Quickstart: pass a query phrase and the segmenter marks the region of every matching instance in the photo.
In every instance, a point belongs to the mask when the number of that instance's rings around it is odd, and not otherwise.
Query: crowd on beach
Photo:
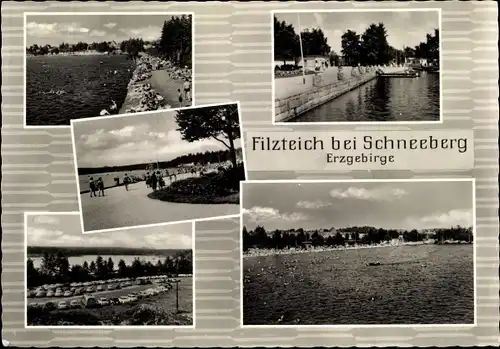
[[[130,81],[128,87],[130,98],[134,100],[138,100],[138,105],[127,108],[125,112],[130,113],[168,109],[173,107],[166,103],[163,97],[152,88],[150,83],[146,82],[152,77],[153,70],[165,70],[171,79],[179,80],[183,80],[182,90],[178,88],[178,97],[182,107],[183,101],[191,101],[191,77],[192,71],[188,67],[180,68],[174,66],[170,61],[148,55],[143,53],[138,59],[137,64]]]
[[[396,246],[421,245],[431,242],[424,241],[422,242],[400,242],[394,243],[390,242],[377,244],[367,245],[362,245],[328,246],[312,246],[308,248],[298,248],[276,249],[272,248],[268,249],[251,248],[244,252],[244,257],[270,256],[277,255],[282,255],[297,254],[315,252],[323,252],[345,250],[355,250],[371,248],[378,248]]]

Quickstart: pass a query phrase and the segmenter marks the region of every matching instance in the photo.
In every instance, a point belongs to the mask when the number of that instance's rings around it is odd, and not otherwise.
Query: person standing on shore
[[[191,96],[190,92],[191,88],[191,84],[188,77],[188,79],[184,82],[183,86],[184,92],[184,97],[186,101],[191,101]]]
[[[90,197],[95,197],[96,195],[96,184],[93,179],[93,177],[90,177],[89,181]]]
[[[181,108],[183,105],[183,95],[180,89],[178,89],[178,98],[180,105]]]
[[[99,196],[105,196],[104,189],[104,184],[102,178],[103,177],[99,177],[97,181],[97,189],[99,193]]]
[[[154,192],[155,191],[156,191],[157,186],[158,182],[157,184],[157,178],[155,173],[153,172],[151,176],[151,186]]]

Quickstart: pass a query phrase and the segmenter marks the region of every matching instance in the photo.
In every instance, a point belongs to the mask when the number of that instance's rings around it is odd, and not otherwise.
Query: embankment
[[[344,69],[347,76],[344,80],[339,80],[331,77],[331,72],[325,73],[326,81],[321,82],[323,73],[310,78],[318,81],[312,84],[306,91],[302,91],[287,97],[275,98],[275,122],[285,122],[297,117],[348,92],[353,90],[376,78],[375,68],[357,76],[351,76],[351,70],[349,66]],[[397,72],[402,70],[402,68],[396,67],[384,67],[382,70],[387,73]],[[297,79],[297,76],[292,78],[283,78],[275,81],[285,85],[288,79]]]
[[[177,89],[182,89],[182,84],[187,80],[192,81],[192,70],[187,68],[182,69],[174,66],[171,62],[155,57],[143,53],[138,60],[137,64],[127,88],[127,94],[125,100],[120,109],[119,114],[169,109],[177,106]],[[160,76],[162,81],[156,84],[155,74]]]

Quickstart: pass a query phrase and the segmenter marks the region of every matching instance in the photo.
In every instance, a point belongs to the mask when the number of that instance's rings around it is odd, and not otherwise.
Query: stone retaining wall
[[[359,77],[354,77],[350,78],[320,87],[313,88],[309,91],[298,94],[287,98],[275,100],[275,121],[280,122],[287,121],[296,117],[331,100],[340,96],[376,78],[376,74],[374,71],[365,74]]]

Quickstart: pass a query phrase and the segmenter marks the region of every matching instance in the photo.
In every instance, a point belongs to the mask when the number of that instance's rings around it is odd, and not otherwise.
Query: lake
[[[422,72],[419,78],[376,78],[358,88],[301,115],[289,122],[318,122],[341,121],[353,122],[360,121],[439,121],[440,115],[440,89],[439,74]]]
[[[244,258],[243,267],[244,282],[243,289],[244,325],[302,324],[307,325],[390,324],[472,324],[474,320],[474,296],[473,245],[420,245],[351,250]],[[381,262],[380,266],[367,266],[371,262]],[[276,323],[282,315],[284,321]]]
[[[166,256],[140,255],[102,255],[101,257],[107,261],[109,257],[113,260],[115,269],[119,268],[118,267],[118,263],[122,258],[127,265],[131,265],[134,259],[138,258],[144,261],[149,261],[155,265],[160,259],[163,263],[166,257]],[[89,265],[93,261],[95,262],[97,255],[83,255],[81,256],[72,256],[68,257],[69,263],[71,265],[82,265],[86,260]],[[28,256],[33,262],[35,268],[39,268],[42,261],[42,257],[32,257]]]
[[[127,87],[135,67],[133,60],[129,60],[123,55],[90,55],[86,56],[40,56],[26,58],[26,125],[70,125],[70,119],[75,119],[99,116],[102,109],[108,109],[114,99],[119,109],[124,102],[127,92]]]

